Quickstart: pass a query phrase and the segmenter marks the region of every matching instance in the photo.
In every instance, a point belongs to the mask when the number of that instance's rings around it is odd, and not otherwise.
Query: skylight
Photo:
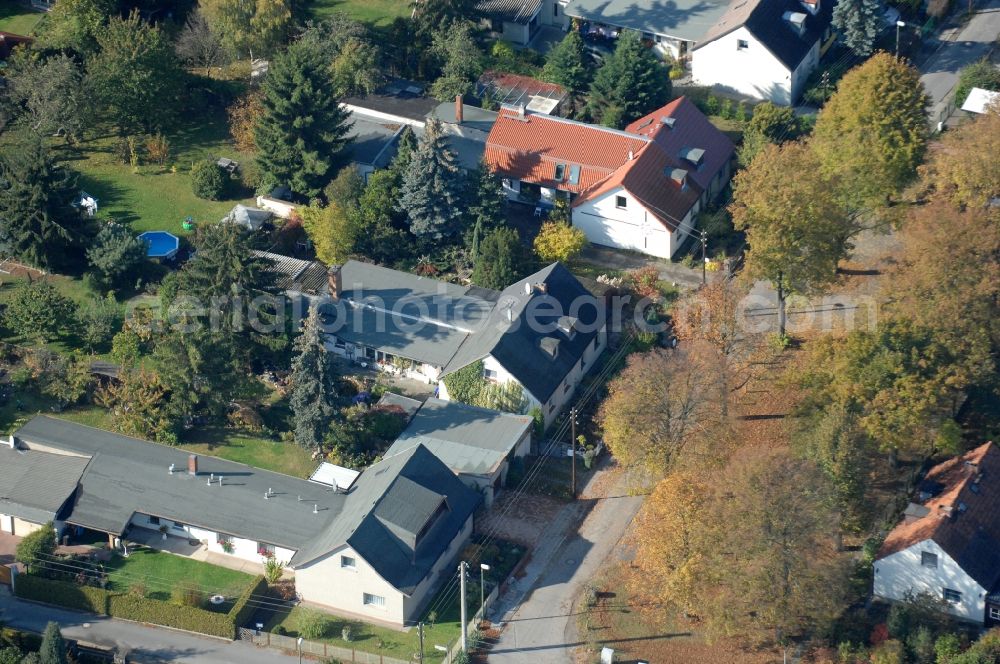
[[[569,172],[569,178],[568,183],[574,185],[579,184],[580,178],[580,165],[571,165]]]

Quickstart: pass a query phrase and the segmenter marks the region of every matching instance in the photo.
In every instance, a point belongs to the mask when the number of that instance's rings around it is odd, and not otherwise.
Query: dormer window
[[[670,179],[680,186],[682,190],[686,188],[686,181],[687,171],[681,168],[666,168],[666,173]]]
[[[679,154],[680,158],[688,161],[696,166],[700,166],[704,160],[705,150],[700,148],[684,147]]]
[[[807,16],[806,14],[799,12],[785,12],[783,15],[784,20],[789,23],[791,27],[795,30],[798,35],[803,35],[805,30],[805,23]]]
[[[557,322],[557,327],[568,339],[572,340],[575,336],[577,332],[576,327],[578,319],[568,316],[560,316]]]

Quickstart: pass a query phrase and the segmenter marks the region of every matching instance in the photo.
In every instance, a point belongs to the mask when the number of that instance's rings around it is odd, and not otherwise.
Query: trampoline
[[[137,237],[147,243],[147,257],[152,258],[169,259],[176,255],[179,249],[179,239],[174,235],[164,231],[149,231],[141,234]]]

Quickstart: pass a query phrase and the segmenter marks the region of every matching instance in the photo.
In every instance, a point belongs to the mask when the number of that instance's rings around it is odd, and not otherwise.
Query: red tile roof
[[[687,97],[681,97],[629,124],[625,131],[652,138],[679,165],[688,169],[691,176],[702,188],[708,188],[715,174],[728,163],[735,149],[728,137],[712,124],[704,114]],[[681,151],[687,148],[697,148],[705,151],[702,166],[697,169],[680,159]],[[673,118],[672,127],[663,122],[662,118]]]
[[[505,108],[500,113],[488,137],[484,160],[489,167],[502,175],[552,188],[578,193],[609,176],[626,162],[630,151],[634,154],[648,143],[648,139],[619,131],[541,114],[526,113],[522,119],[516,111]],[[576,185],[568,184],[570,165],[581,166],[580,182]],[[566,174],[561,182],[554,180],[556,164],[566,164]]]
[[[716,175],[731,159],[734,149],[732,142],[705,117],[691,101],[681,97],[629,125],[622,131],[527,112],[522,119],[515,110],[503,109],[489,136],[484,158],[488,166],[504,176],[578,194],[574,206],[623,186],[670,230],[675,229]],[[682,157],[682,153],[691,148],[705,150],[699,167]],[[681,187],[668,174],[677,167],[688,171],[687,187]],[[579,165],[582,172],[578,186],[567,183],[569,167]],[[561,181],[554,180],[555,165],[566,164],[566,177]]]
[[[926,540],[932,540],[948,553],[964,571],[988,591],[994,590],[1000,580],[1000,449],[991,441],[942,463],[929,470],[921,487],[937,489],[935,494],[921,504],[929,510],[927,514],[896,526],[887,536],[876,557],[881,559]]]

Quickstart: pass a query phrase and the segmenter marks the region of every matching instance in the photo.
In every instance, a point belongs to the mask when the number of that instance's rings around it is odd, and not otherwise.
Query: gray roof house
[[[530,416],[505,413],[430,397],[418,411],[409,424],[385,454],[386,459],[423,445],[470,486],[484,492],[489,505],[505,479],[509,462],[516,457],[522,457],[530,451],[533,420]]]
[[[80,479],[89,462],[86,458],[41,452],[31,453],[15,448],[11,442],[4,441],[0,446],[0,530],[21,537],[36,529],[37,525],[52,521],[59,521],[76,490]]]
[[[603,304],[587,291],[567,269],[556,262],[500,291],[457,285],[357,261],[351,261],[332,268],[327,290],[330,298],[321,304],[328,335],[330,350],[349,359],[434,383],[454,372],[481,360],[485,378],[499,383],[516,382],[524,389],[528,407],[540,407],[549,422],[555,417],[607,344]],[[439,382],[439,397],[449,399],[445,383]]]
[[[442,569],[471,534],[472,516],[482,499],[421,444],[368,468],[345,490],[212,457],[192,455],[178,448],[143,441],[46,416],[36,416],[13,435],[18,449],[0,449],[0,516],[22,514],[37,524],[56,517],[67,525],[156,544],[160,538],[141,535],[160,529],[165,535],[202,542],[199,547],[260,563],[262,555],[280,558],[296,573],[298,591],[310,602],[396,624],[409,620],[420,608]],[[335,567],[330,555],[349,547],[354,570],[361,572],[351,587],[323,582]]]

